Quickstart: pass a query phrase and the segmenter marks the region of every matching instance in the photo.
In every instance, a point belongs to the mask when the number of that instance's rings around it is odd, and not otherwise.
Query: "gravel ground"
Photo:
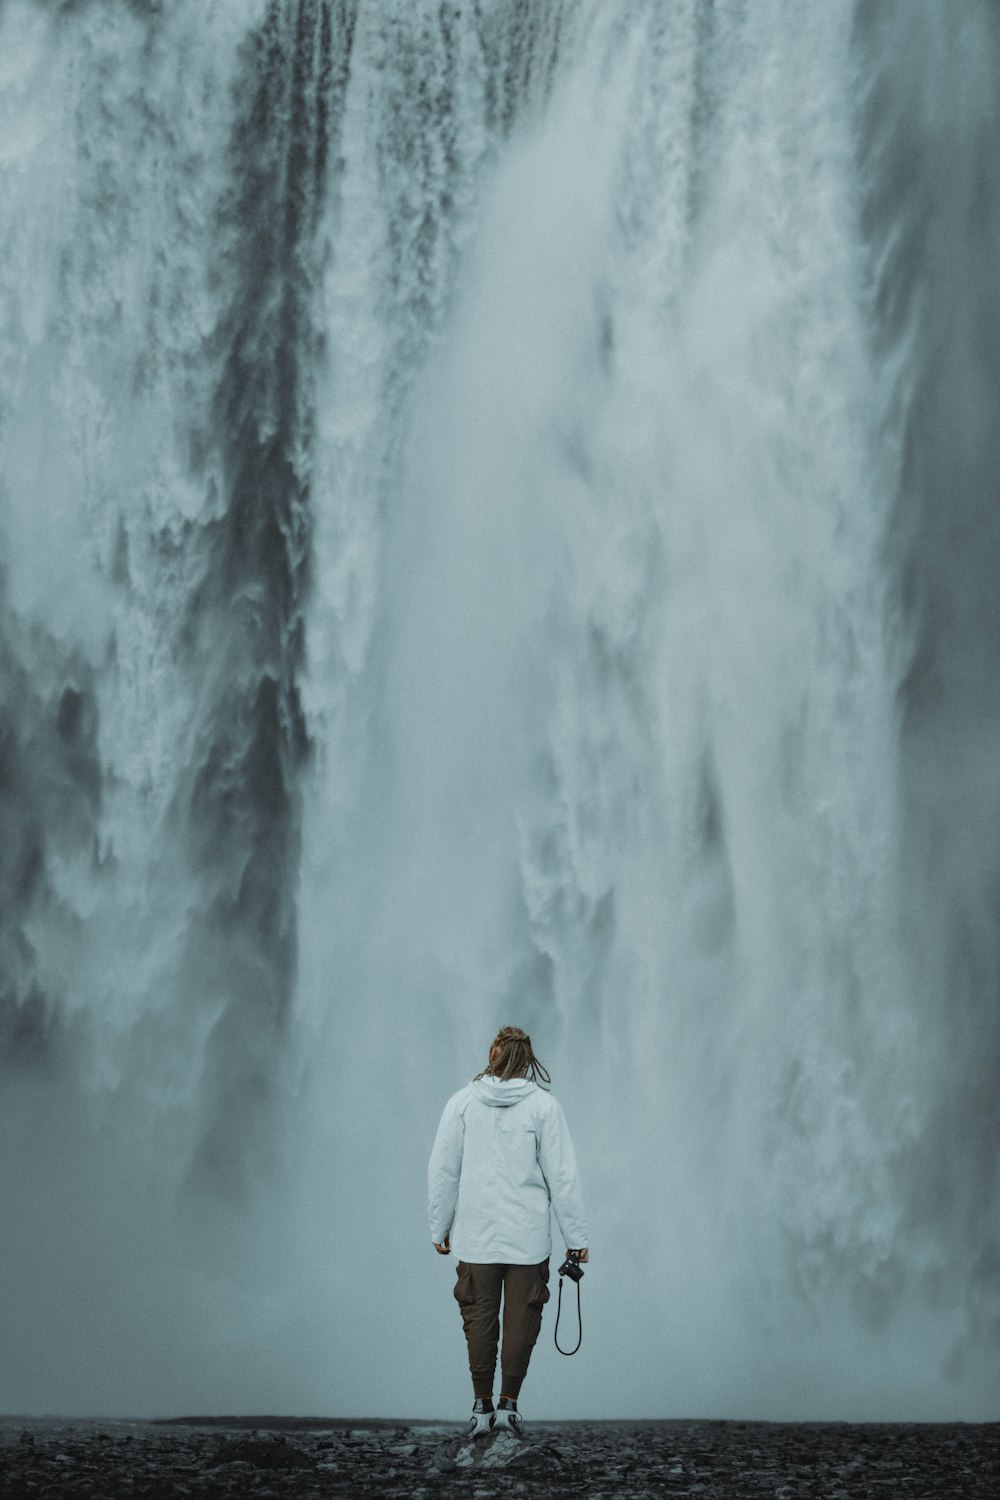
[[[1000,1495],[1000,1424],[782,1424],[694,1421],[533,1424],[525,1442],[504,1434],[470,1445],[444,1424],[379,1422],[351,1423],[264,1418],[180,1423],[70,1422],[0,1419],[0,1495],[37,1500],[67,1496],[104,1500],[126,1497],[251,1497],[255,1500],[279,1500],[283,1497],[455,1497],[464,1500],[538,1496],[542,1500],[646,1500],[662,1496],[722,1500],[769,1497],[779,1500],[890,1500],[897,1495],[912,1500],[997,1500]]]

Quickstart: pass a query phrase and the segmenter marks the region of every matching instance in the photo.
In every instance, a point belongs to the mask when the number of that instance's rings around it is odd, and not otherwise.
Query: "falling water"
[[[71,1412],[300,1411],[436,1416],[465,1408],[463,1348],[446,1266],[428,1251],[423,1213],[425,1159],[442,1100],[477,1068],[497,1023],[524,1023],[553,1071],[583,1162],[593,1228],[584,1353],[568,1367],[540,1346],[530,1380],[537,1415],[991,1417],[1000,1321],[998,1127],[1000,508],[1000,181],[1000,17],[990,1],[590,0],[177,0],[172,5],[8,0],[0,9],[0,1159],[4,1184],[1,1408]]]

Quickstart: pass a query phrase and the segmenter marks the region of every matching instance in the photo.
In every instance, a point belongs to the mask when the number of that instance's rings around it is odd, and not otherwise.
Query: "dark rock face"
[[[296,1497],[400,1497],[532,1497],[542,1500],[644,1500],[672,1496],[714,1500],[899,1500],[995,1500],[1000,1492],[1000,1424],[785,1424],[685,1421],[534,1424],[522,1443],[505,1435],[470,1445],[442,1424],[269,1419],[248,1433],[235,1418],[211,1423],[68,1423],[18,1420],[0,1421],[0,1496],[47,1500],[70,1495],[86,1500],[175,1497]]]

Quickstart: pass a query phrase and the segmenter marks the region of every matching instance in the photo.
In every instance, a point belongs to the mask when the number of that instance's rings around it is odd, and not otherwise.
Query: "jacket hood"
[[[503,1080],[487,1075],[472,1081],[471,1087],[474,1095],[479,1101],[489,1106],[502,1107],[515,1104],[537,1090],[537,1084],[527,1079],[517,1078]]]

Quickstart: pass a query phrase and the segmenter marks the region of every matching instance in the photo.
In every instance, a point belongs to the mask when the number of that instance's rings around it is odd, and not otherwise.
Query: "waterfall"
[[[998,557],[1000,24],[989,0],[837,0],[804,9],[792,0],[177,0],[173,5],[6,0],[0,20],[0,1153],[5,1208],[2,1409],[73,1412],[273,1411],[436,1417],[465,1407],[464,1352],[446,1265],[429,1252],[423,1211],[426,1157],[443,1099],[477,1070],[498,1024],[524,1024],[553,1074],[583,1165],[593,1236],[583,1355],[557,1371],[545,1329],[528,1384],[539,1416],[989,1418],[1000,1328],[1000,1201],[996,1192],[1000,845]]]

